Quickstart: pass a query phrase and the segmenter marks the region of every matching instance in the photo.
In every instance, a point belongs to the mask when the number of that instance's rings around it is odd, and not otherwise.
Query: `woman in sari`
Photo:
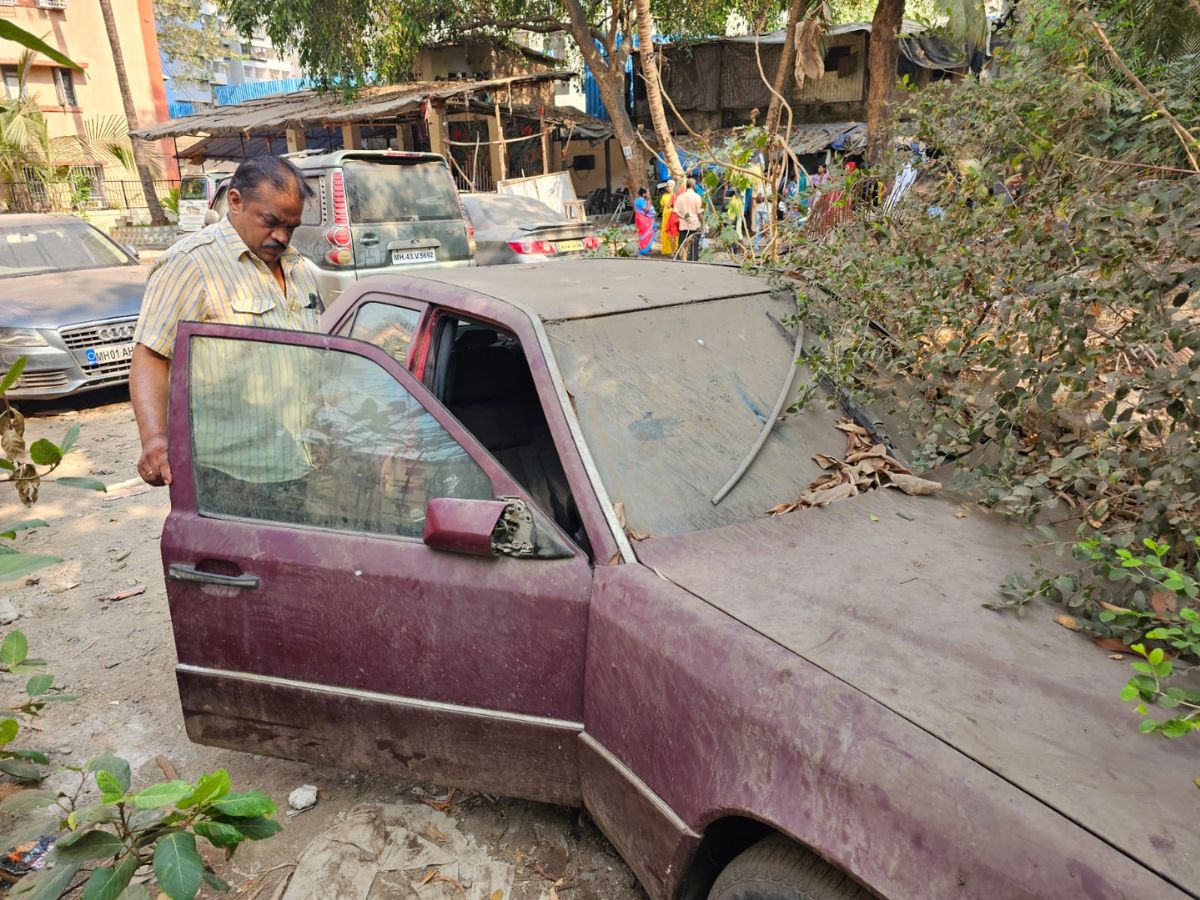
[[[654,235],[655,213],[654,206],[645,187],[641,187],[634,205],[638,239],[638,256],[646,256],[651,252]]]
[[[676,248],[678,231],[677,226],[677,217],[673,215],[672,206],[676,192],[676,181],[671,179],[666,182],[666,189],[661,198],[662,217],[661,222],[661,252],[663,256],[673,255]],[[671,228],[672,224],[676,226],[673,235]]]

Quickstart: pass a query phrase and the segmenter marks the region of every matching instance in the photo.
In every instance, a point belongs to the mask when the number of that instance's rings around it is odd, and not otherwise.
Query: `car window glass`
[[[304,178],[307,184],[314,194],[310,197],[306,198],[301,223],[303,225],[320,225],[323,220],[323,203],[321,189],[321,179],[318,175]]]
[[[209,186],[209,179],[202,177],[195,178],[186,178],[181,182],[179,199],[183,200],[203,200],[207,199]]]
[[[435,163],[387,163],[347,160],[343,166],[351,222],[356,225],[419,221],[434,221],[461,218],[455,188],[448,171],[443,165]]]
[[[469,195],[463,199],[473,225],[479,228],[492,227],[517,227],[525,225],[572,224],[560,212],[541,202],[528,197],[499,195],[473,197]]]
[[[515,335],[490,323],[446,316],[440,323],[433,367],[434,392],[467,429],[519,483],[539,509],[548,514],[585,551],[589,550],[587,538],[552,434],[543,411],[536,385],[522,346]]]
[[[118,266],[135,264],[113,243],[87,224],[56,224],[48,225],[0,226],[0,278],[86,268]]]
[[[406,389],[377,363],[354,354],[316,348],[197,336],[192,342],[188,375],[192,449],[198,511],[208,515],[225,515],[271,522],[421,538],[427,503],[433,498],[492,499],[494,494],[488,475]]]
[[[349,332],[350,337],[367,341],[382,348],[402,364],[406,364],[420,316],[419,311],[384,303],[365,303],[359,308]]]

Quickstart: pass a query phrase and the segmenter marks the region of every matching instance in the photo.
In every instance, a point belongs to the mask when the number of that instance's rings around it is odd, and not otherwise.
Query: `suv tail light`
[[[349,225],[349,220],[343,172],[339,170],[332,172],[332,193],[333,221],[335,225]]]
[[[582,242],[585,250],[597,250],[600,246],[600,240],[592,234],[584,237]]]
[[[332,173],[332,208],[334,225],[324,234],[328,247],[323,260],[328,264],[334,266],[348,266],[354,264],[354,256],[351,248],[352,236],[349,226],[349,220],[343,173],[339,170]]]
[[[515,252],[521,255],[554,255],[556,252],[554,244],[548,241],[534,240],[524,240],[522,241],[514,241],[508,242],[508,246]]]

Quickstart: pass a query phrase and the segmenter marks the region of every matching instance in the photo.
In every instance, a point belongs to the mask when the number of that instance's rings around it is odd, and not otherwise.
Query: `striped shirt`
[[[268,265],[251,252],[227,218],[179,241],[155,262],[149,278],[134,339],[163,356],[171,357],[179,321],[200,321],[310,331],[316,331],[322,307],[317,284],[308,264],[294,247],[289,247],[280,258],[287,288],[285,297]]]
[[[296,347],[208,338],[194,342],[189,377],[194,466],[214,468],[234,478],[260,484],[290,481],[304,476],[312,468],[302,436],[310,414],[311,381],[308,362],[316,355]],[[268,266],[251,252],[228,219],[181,240],[156,262],[150,274],[134,340],[165,357],[173,354],[178,322],[187,320],[316,332],[322,307],[317,285],[306,260],[291,246],[280,256],[287,289],[284,293]],[[214,508],[200,497],[202,508]]]

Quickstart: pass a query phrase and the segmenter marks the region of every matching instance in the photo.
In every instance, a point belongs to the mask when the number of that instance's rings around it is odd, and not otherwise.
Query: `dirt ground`
[[[231,773],[235,789],[260,789],[278,802],[283,832],[265,842],[244,844],[230,863],[202,840],[207,857],[240,897],[293,899],[300,884],[284,887],[306,852],[344,838],[321,835],[336,826],[351,827],[364,816],[377,815],[376,834],[394,843],[406,834],[417,834],[425,851],[413,867],[379,872],[368,898],[489,898],[588,900],[634,900],[645,897],[633,876],[585,814],[573,810],[503,798],[469,795],[389,777],[324,768],[194,745],[184,732],[173,671],[176,662],[157,544],[169,502],[166,490],[145,488],[135,476],[138,440],[126,391],[111,391],[52,404],[19,404],[28,417],[27,440],[45,435],[57,441],[74,421],[82,426],[78,445],[58,474],[95,476],[111,487],[109,495],[46,485],[33,513],[50,527],[19,535],[20,548],[60,555],[65,561],[21,581],[0,585],[0,604],[8,597],[20,616],[11,626],[27,633],[32,655],[48,658],[57,683],[80,697],[75,703],[53,704],[18,745],[49,750],[54,764],[48,786],[73,787],[78,776],[59,770],[111,748],[132,763],[135,787],[165,778],[156,757],[161,756],[187,780],[223,766]],[[305,783],[321,789],[316,807],[286,817],[288,793]],[[29,517],[7,485],[0,497],[0,523]],[[352,890],[316,880],[308,896],[350,897]],[[100,599],[144,587],[144,592],[118,601]]]

